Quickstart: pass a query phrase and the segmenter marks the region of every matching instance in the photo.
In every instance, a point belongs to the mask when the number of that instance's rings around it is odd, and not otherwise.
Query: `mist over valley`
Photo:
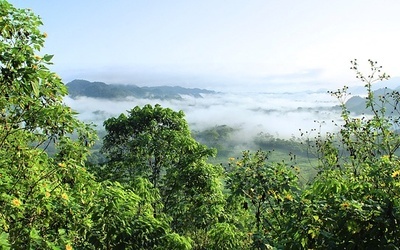
[[[70,93],[63,101],[78,113],[79,119],[95,125],[101,139],[104,134],[103,122],[110,117],[116,117],[137,106],[141,107],[147,104],[154,105],[158,104],[176,111],[182,110],[192,132],[194,138],[201,143],[218,150],[216,162],[224,162],[231,157],[237,157],[245,150],[274,150],[277,159],[290,159],[289,154],[297,154],[299,160],[308,165],[314,157],[307,147],[299,142],[309,139],[313,140],[318,133],[332,132],[338,130],[341,123],[340,115],[341,111],[339,100],[324,90],[312,91],[275,92],[271,91],[237,91],[226,89],[226,91],[215,91],[211,89],[191,88],[176,86],[150,86],[140,87],[136,85],[108,84],[101,82],[91,82],[84,80],[75,80],[67,84]],[[365,111],[365,99],[360,88],[354,90],[357,94],[353,95],[349,94],[344,101],[353,115],[358,116],[363,116]],[[379,88],[374,91],[377,97],[392,92],[389,88]]]
[[[150,89],[145,87],[130,86],[137,90],[136,94],[127,95],[127,86],[121,85],[125,91],[119,96],[112,95],[108,97],[98,89],[108,86],[115,89],[116,85],[110,84],[85,82],[91,86],[80,93],[75,85],[71,95],[71,85],[75,82],[68,83],[70,95],[65,98],[64,102],[79,113],[79,118],[85,121],[95,123],[100,130],[104,120],[116,116],[129,110],[136,106],[151,105],[159,104],[177,111],[182,110],[185,114],[191,130],[196,131],[201,131],[218,126],[225,125],[233,129],[230,139],[242,143],[252,141],[259,133],[270,134],[276,137],[283,138],[300,137],[300,130],[304,131],[314,129],[321,129],[326,132],[334,128],[331,121],[339,118],[340,112],[337,100],[325,91],[317,91],[285,92],[281,93],[268,91],[260,92],[236,92],[227,90],[223,92],[196,88],[192,89],[179,87],[152,87],[152,93],[144,93]],[[328,121],[320,127],[320,122]],[[96,92],[99,97],[94,98]]]

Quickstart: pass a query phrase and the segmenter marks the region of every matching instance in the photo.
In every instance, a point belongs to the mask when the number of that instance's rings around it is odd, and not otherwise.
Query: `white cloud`
[[[86,121],[93,121],[101,126],[103,120],[112,116],[117,116],[121,113],[125,112],[137,105],[142,106],[148,103],[154,105],[158,103],[164,107],[168,107],[174,110],[183,110],[191,129],[196,130],[200,130],[217,125],[226,125],[240,129],[240,135],[244,137],[250,138],[260,132],[266,132],[272,134],[278,134],[284,137],[289,137],[292,135],[299,136],[299,129],[306,130],[310,130],[319,126],[313,120],[321,120],[329,121],[339,118],[339,113],[327,109],[337,104],[334,98],[330,97],[327,93],[290,93],[282,94],[270,93],[243,92],[239,93],[224,93],[204,95],[204,98],[196,98],[188,96],[184,96],[183,100],[163,100],[135,99],[115,101],[95,99],[91,98],[79,98],[75,100],[67,97],[64,102],[80,113],[79,117]],[[326,130],[332,129],[332,126],[327,126]]]

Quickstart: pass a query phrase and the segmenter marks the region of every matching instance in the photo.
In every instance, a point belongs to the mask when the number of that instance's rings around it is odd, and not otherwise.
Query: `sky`
[[[70,0],[66,1],[10,0],[13,5],[20,8],[30,8],[43,19],[44,25],[41,29],[49,35],[42,53],[54,54],[52,70],[56,71],[66,83],[76,78],[111,83],[135,84],[140,86],[159,85],[179,85],[189,87],[201,87],[217,90],[245,90],[254,89],[265,92],[326,89],[334,90],[344,85],[359,85],[350,67],[350,60],[355,58],[367,66],[367,59],[377,60],[392,77],[400,77],[400,70],[398,66],[400,38],[399,28],[400,22],[400,0],[337,0],[333,1],[307,0],[298,1],[294,0],[167,0]]]

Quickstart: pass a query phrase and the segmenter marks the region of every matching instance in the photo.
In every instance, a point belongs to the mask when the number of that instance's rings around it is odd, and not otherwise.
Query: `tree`
[[[232,134],[237,131],[233,128],[226,125],[220,125],[209,128],[202,131],[194,131],[194,138],[198,141],[210,147],[217,149],[219,159],[220,158],[228,158],[232,154],[235,147],[234,142],[232,142]]]
[[[142,109],[138,106],[129,111],[129,116],[122,114],[117,118],[111,118],[105,121],[104,123],[107,134],[104,138],[104,142],[102,150],[108,158],[107,171],[108,175],[107,178],[114,179],[123,182],[128,182],[137,176],[142,176],[148,178],[155,188],[159,188],[163,185],[162,180],[163,174],[170,169],[180,164],[184,161],[188,162],[203,158],[212,155],[212,151],[207,149],[194,141],[190,135],[190,131],[186,122],[182,111],[176,113],[170,109],[156,105],[154,108],[150,105],[145,105]]]
[[[253,154],[245,150],[241,159],[231,159],[229,170],[226,182],[230,193],[228,198],[230,209],[234,218],[229,219],[237,226],[251,235],[252,249],[266,249],[272,246],[279,246],[281,238],[289,237],[286,233],[287,228],[291,223],[293,219],[289,211],[299,193],[298,185],[299,181],[296,175],[299,173],[292,169],[283,162],[277,163],[268,161],[269,153],[262,151],[258,151]],[[246,218],[241,220],[235,219],[235,217]]]
[[[107,119],[104,123],[107,134],[104,138],[103,151],[109,161],[101,168],[96,170],[99,178],[119,181],[128,186],[133,185],[137,177],[142,177],[148,179],[156,191],[160,193],[160,199],[153,204],[154,214],[157,218],[164,213],[172,217],[173,221],[171,224],[178,233],[190,234],[195,235],[196,230],[204,230],[212,224],[216,222],[223,206],[222,186],[219,179],[223,173],[221,167],[206,163],[207,158],[214,155],[214,151],[195,141],[192,137],[182,111],[176,112],[168,108],[163,108],[159,105],[146,105],[142,108],[137,106],[128,112],[128,116],[122,113],[119,117]]]
[[[399,126],[399,115],[397,107],[399,96],[397,92],[389,93],[385,96],[373,96],[372,83],[388,79],[388,75],[381,72],[381,67],[376,62],[369,60],[370,74],[366,76],[358,70],[358,63],[355,59],[352,63],[352,68],[356,73],[357,78],[363,82],[367,91],[366,106],[372,116],[352,117],[345,104],[347,93],[347,87],[332,93],[341,101],[343,123],[339,126],[339,130],[325,135],[318,135],[315,139],[315,147],[320,158],[319,172],[315,179],[305,188],[293,211],[299,219],[289,230],[291,237],[284,241],[287,246],[294,249],[302,248],[325,249],[397,249],[400,243],[400,233],[398,226],[400,215],[398,210],[400,193],[400,161],[398,157],[398,150],[400,146],[399,136],[395,129]],[[394,107],[389,114],[386,110],[388,100],[397,100],[390,105]]]
[[[147,249],[151,247],[155,249],[165,245],[175,249],[191,249],[190,240],[170,231],[167,218],[153,218],[151,202],[157,197],[145,182],[138,179],[133,190],[127,190],[117,183],[108,182],[97,183],[85,167],[87,156],[95,138],[94,130],[77,120],[73,111],[62,103],[62,99],[67,93],[67,89],[58,76],[47,68],[52,56],[48,55],[41,57],[37,55],[44,42],[46,34],[40,32],[38,28],[42,21],[29,10],[17,9],[5,1],[0,1],[0,154],[0,248],[25,249],[70,249],[74,246],[83,249],[110,249],[123,247],[125,249]],[[48,154],[48,149],[51,144],[52,154]]]
[[[62,103],[62,98],[68,93],[60,78],[48,69],[47,65],[51,64],[51,55],[37,55],[43,46],[46,35],[37,28],[42,24],[40,19],[29,10],[17,9],[6,1],[2,0],[0,4],[0,170],[0,226],[1,244],[16,249],[41,249],[70,246],[79,241],[84,241],[82,232],[90,226],[90,216],[87,212],[86,204],[90,203],[93,183],[91,176],[85,171],[84,164],[88,151],[88,146],[91,145],[95,136],[90,128],[77,120],[73,111]],[[46,147],[53,142],[56,148],[55,155],[51,156],[46,152]]]
[[[82,248],[103,249],[181,249],[183,250],[191,249],[190,241],[186,238],[172,232],[169,226],[167,218],[154,218],[151,204],[151,200],[156,198],[156,194],[152,194],[148,186],[148,181],[143,179],[136,179],[137,184],[133,191],[116,182],[105,181],[99,185],[96,191],[96,202],[91,208],[90,213],[92,214],[93,224],[86,241],[91,244],[82,246]],[[141,196],[137,195],[139,192]]]

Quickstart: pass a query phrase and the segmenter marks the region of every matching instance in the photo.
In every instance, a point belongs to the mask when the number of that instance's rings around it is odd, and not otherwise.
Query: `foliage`
[[[124,187],[117,182],[105,181],[98,186],[95,204],[91,207],[91,211],[93,221],[93,225],[88,237],[88,242],[93,249],[154,249],[161,246],[163,247],[168,246],[172,249],[190,249],[191,245],[188,239],[171,232],[166,219],[154,218],[153,214],[153,210],[146,196],[152,196],[152,194],[142,194],[144,198],[140,197],[132,191]]]
[[[254,142],[257,147],[265,151],[281,151],[288,152],[292,155],[297,157],[301,156],[306,157],[310,157],[310,156],[307,151],[308,151],[307,146],[302,144],[300,140],[295,138],[285,139],[277,138],[270,134],[261,132],[254,138]]]
[[[248,211],[250,219],[242,226],[248,233],[252,235],[253,249],[265,249],[272,245],[277,244],[276,239],[282,237],[291,218],[288,216],[286,211],[290,209],[298,191],[298,179],[295,172],[283,163],[268,163],[268,153],[261,151],[257,151],[254,155],[249,152],[244,152],[242,158],[236,161],[231,158],[231,172],[228,174],[227,185],[231,193],[230,201],[241,201],[243,209]]]
[[[170,109],[156,105],[154,108],[150,105],[145,105],[142,109],[138,106],[129,111],[128,117],[123,113],[117,118],[110,118],[104,122],[107,135],[105,136],[102,150],[108,159],[107,167],[108,171],[108,178],[124,182],[128,182],[137,176],[142,176],[149,179],[156,189],[162,186],[162,173],[186,161],[188,162],[206,157],[212,155],[212,152],[194,141],[191,136],[183,112],[175,112]]]
[[[29,10],[16,9],[6,1],[0,0],[0,249],[123,249],[316,249],[397,249],[400,244],[400,160],[399,155],[400,139],[398,131],[400,121],[398,111],[399,93],[395,91],[376,96],[371,84],[389,78],[374,61],[368,61],[372,72],[367,76],[360,72],[356,60],[351,63],[357,77],[365,84],[367,95],[365,101],[366,115],[354,117],[346,105],[347,87],[331,93],[341,101],[342,121],[337,131],[324,134],[318,133],[315,138],[305,140],[315,151],[318,158],[317,175],[305,185],[300,187],[298,166],[290,166],[283,161],[271,161],[271,152],[259,151],[253,153],[246,151],[237,159],[231,158],[225,173],[220,165],[209,164],[207,160],[215,152],[193,139],[182,111],[176,112],[158,105],[132,108],[128,113],[105,121],[106,134],[102,150],[106,157],[97,159],[100,165],[87,164],[87,157],[95,136],[91,128],[77,120],[73,111],[61,102],[68,91],[59,77],[47,68],[52,59],[51,55],[36,55],[44,45],[45,34],[38,31],[42,21]],[[256,142],[261,147],[289,147],[292,152],[303,153],[303,148],[294,140],[287,141],[274,138],[267,134],[260,134]],[[233,130],[225,126],[220,126],[198,135],[213,139],[216,146],[224,146]],[[51,144],[52,154],[47,150]],[[90,172],[97,176],[97,182]]]
[[[224,213],[223,209],[224,203],[224,197],[222,191],[222,183],[219,181],[222,176],[222,167],[202,162],[185,165],[181,168],[177,168],[167,173],[165,177],[167,188],[162,198],[165,212],[174,218],[173,226],[178,232],[185,231],[194,231],[198,228],[206,228],[213,224],[218,222],[219,216]]]
[[[160,199],[153,201],[154,214],[157,218],[165,214],[172,217],[171,225],[176,232],[186,234],[195,237],[197,230],[202,231],[218,221],[219,214],[222,213],[224,199],[222,192],[222,186],[219,179],[223,168],[206,163],[206,159],[215,152],[195,141],[192,137],[183,112],[176,112],[167,108],[163,108],[159,105],[147,105],[143,107],[136,107],[129,111],[128,116],[122,114],[117,118],[110,118],[104,122],[107,133],[105,137],[102,150],[105,154],[108,160],[104,166],[97,170],[99,178],[116,180],[128,186],[132,186],[132,181],[139,177],[145,178],[152,184],[150,188],[161,195]]]
[[[217,156],[221,158],[227,158],[233,154],[235,154],[234,150],[235,144],[231,139],[232,134],[237,130],[227,125],[219,125],[200,131],[194,131],[193,136],[196,140],[212,148],[217,149]]]
[[[233,224],[224,222],[225,223],[218,223],[212,226],[208,233],[210,238],[212,239],[206,249],[222,250],[239,249],[246,249],[246,237],[245,233],[241,231]]]
[[[77,242],[84,241],[83,233],[90,225],[90,217],[86,205],[92,198],[90,191],[93,183],[91,176],[85,171],[84,164],[88,151],[88,146],[92,143],[94,136],[91,129],[77,120],[74,113],[62,103],[62,99],[68,92],[58,76],[47,68],[51,61],[52,55],[36,55],[43,46],[46,35],[37,28],[43,23],[29,10],[17,9],[7,2],[2,0],[0,4],[0,160],[0,226],[1,244],[5,247],[9,246],[13,249],[43,249],[70,246]],[[50,157],[44,149],[51,142],[56,144],[55,156]],[[77,135],[77,140],[72,140],[70,136],[73,133]]]
[[[375,98],[371,87],[374,82],[387,79],[388,75],[381,73],[381,68],[376,62],[370,61],[371,73],[365,77],[358,69],[358,61],[352,61],[357,76],[365,85],[367,91],[366,108],[370,110],[372,116],[368,116],[352,118],[344,102],[347,93],[345,88],[332,93],[342,101],[342,116],[343,122],[338,133],[330,133],[325,136],[317,135],[315,144],[320,160],[319,173],[313,182],[303,191],[298,204],[297,215],[299,220],[289,231],[293,237],[285,241],[287,247],[293,248],[344,249],[397,249],[400,237],[398,226],[400,215],[398,211],[400,190],[399,177],[400,163],[396,153],[400,145],[399,137],[394,128],[398,126],[398,115],[386,114],[386,98]]]

